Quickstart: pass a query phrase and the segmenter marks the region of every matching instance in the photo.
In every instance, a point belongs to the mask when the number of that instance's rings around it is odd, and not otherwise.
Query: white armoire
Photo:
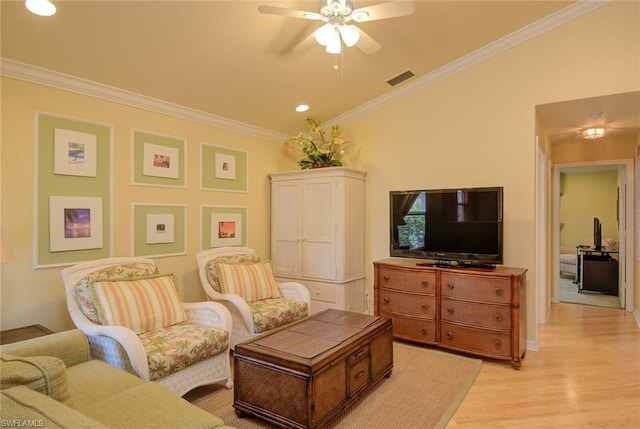
[[[311,296],[313,313],[329,308],[365,312],[365,265],[364,244],[365,222],[365,179],[366,173],[343,167],[328,167],[315,169],[274,173],[270,174],[271,182],[271,259],[274,275],[278,281],[295,281],[307,286]]]

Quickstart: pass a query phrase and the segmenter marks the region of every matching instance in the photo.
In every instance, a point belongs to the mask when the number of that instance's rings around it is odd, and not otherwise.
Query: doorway
[[[628,227],[627,219],[632,220],[633,194],[631,190],[633,181],[633,160],[628,160],[606,161],[558,164],[553,166],[554,193],[554,210],[553,221],[555,233],[554,247],[555,263],[553,269],[553,286],[551,296],[551,302],[574,302],[580,304],[596,305],[621,308],[625,308],[632,303],[632,286],[629,282],[632,262],[627,244],[632,242],[632,228]],[[593,229],[585,228],[583,224],[592,222],[595,213],[604,213],[601,217],[606,218],[608,226],[603,236],[617,236],[616,242],[606,243],[617,248],[618,274],[618,297],[583,291],[583,293],[578,292],[577,276],[564,266],[561,272],[561,247],[561,238],[566,236],[572,247],[578,244],[593,245]],[[596,179],[614,180],[608,192],[612,193],[607,198],[612,207],[601,207],[590,210],[584,210],[585,216],[579,238],[576,238],[576,231],[561,231],[568,226],[561,215],[562,195],[566,190],[564,181],[572,174],[581,175],[593,174]],[[580,272],[579,265],[576,269]]]

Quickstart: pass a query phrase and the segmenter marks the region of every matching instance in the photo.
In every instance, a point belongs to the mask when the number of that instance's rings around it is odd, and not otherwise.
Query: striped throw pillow
[[[189,320],[176,289],[174,276],[172,274],[150,278],[121,281],[104,281],[94,283],[94,291],[101,308],[103,324],[126,326],[138,334],[183,322]]]
[[[240,263],[236,264],[218,263],[217,268],[220,282],[223,293],[227,293],[239,295],[248,302],[252,302],[270,298],[280,297],[281,295],[273,275],[270,262],[259,262],[257,263]]]

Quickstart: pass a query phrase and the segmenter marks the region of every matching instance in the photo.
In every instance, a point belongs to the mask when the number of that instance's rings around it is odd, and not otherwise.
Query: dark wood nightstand
[[[53,331],[39,324],[32,325],[23,327],[0,331],[0,345],[12,343],[46,335],[53,334]]]

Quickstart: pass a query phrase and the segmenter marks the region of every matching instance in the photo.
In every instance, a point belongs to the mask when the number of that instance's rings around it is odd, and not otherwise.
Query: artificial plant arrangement
[[[342,166],[342,162],[338,158],[344,154],[346,147],[350,142],[340,137],[340,129],[338,125],[331,126],[330,132],[323,128],[320,121],[313,118],[307,118],[306,122],[309,128],[310,133],[299,132],[296,136],[290,138],[285,141],[285,147],[289,149],[299,150],[307,156],[298,161],[298,165],[303,169],[321,168],[335,166]]]

